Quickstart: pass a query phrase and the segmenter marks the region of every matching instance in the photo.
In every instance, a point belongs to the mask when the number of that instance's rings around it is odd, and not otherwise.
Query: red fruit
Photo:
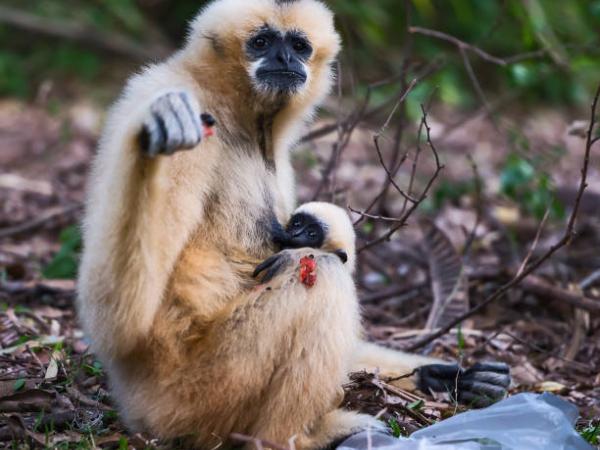
[[[317,277],[316,272],[316,261],[312,255],[301,258],[300,263],[300,282],[309,288],[313,287],[316,282]]]
[[[203,136],[205,137],[209,137],[214,135],[214,130],[212,126],[203,125]]]

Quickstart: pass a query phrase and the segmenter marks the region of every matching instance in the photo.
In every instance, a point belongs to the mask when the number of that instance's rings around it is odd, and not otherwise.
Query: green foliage
[[[592,445],[600,445],[600,422],[594,425],[590,423],[589,425],[581,430],[580,431],[581,436],[589,443]]]
[[[25,74],[25,68],[19,55],[8,50],[0,49],[0,94],[7,94],[19,97],[25,97],[28,93],[28,87],[27,78]]]
[[[460,323],[457,327],[457,346],[459,351],[459,355],[462,357],[463,353],[464,355],[464,350],[466,346],[464,335],[462,331],[462,326]]]
[[[470,60],[486,92],[495,93],[518,87],[526,90],[525,98],[531,101],[542,101],[562,104],[587,102],[592,88],[600,75],[600,60],[598,56],[600,20],[600,0],[573,0],[560,2],[553,0],[517,0],[495,1],[467,0],[412,0],[411,24],[441,31],[478,46],[501,58],[542,49],[548,49],[549,56],[528,59],[500,68],[470,53]],[[77,23],[88,30],[124,35],[136,42],[146,44],[160,35],[177,44],[181,43],[186,32],[188,21],[208,0],[189,0],[141,2],[134,0],[108,0],[96,1],[74,0],[3,0],[7,5],[41,17]],[[357,73],[355,78],[365,84],[397,73],[403,62],[407,17],[401,0],[380,0],[373,2],[358,0],[329,0],[329,4],[337,15],[338,27],[343,35],[345,47],[343,58],[344,66]],[[0,94],[32,96],[41,80],[49,77],[62,79],[74,76],[89,83],[99,81],[109,56],[86,46],[51,38],[44,38],[0,25],[0,40],[6,44],[0,52]],[[414,48],[413,56],[422,62],[445,56],[447,64],[442,71],[425,81],[422,88],[411,95],[408,103],[409,111],[419,114],[418,103],[437,87],[444,102],[461,106],[472,106],[478,101],[460,55],[454,45],[432,37],[413,34],[412,39]]]
[[[14,382],[13,389],[15,392],[19,391],[24,388],[24,387],[26,383],[25,379],[18,379]]]
[[[509,198],[518,203],[524,211],[538,219],[542,218],[549,208],[551,218],[562,219],[565,215],[564,207],[555,196],[554,188],[548,175],[537,171],[532,163],[516,154],[511,154],[508,158],[501,172],[500,179],[500,191]]]
[[[79,254],[82,244],[80,231],[77,226],[71,226],[63,230],[59,238],[61,245],[60,249],[50,262],[42,271],[42,275],[48,279],[70,279],[75,277],[77,272]]]
[[[420,411],[424,405],[425,404],[423,400],[422,399],[418,399],[420,400],[417,400],[408,404],[407,407],[408,409],[416,411]]]
[[[444,205],[449,202],[456,205],[462,197],[475,192],[475,183],[472,181],[449,181],[444,179],[438,183],[437,187],[434,192],[432,197],[434,210],[439,210]]]
[[[388,424],[394,437],[398,438],[404,435],[403,430],[401,426],[395,418],[390,418],[388,422]]]
[[[93,376],[102,376],[103,372],[103,368],[102,364],[98,361],[94,361],[92,365],[87,364],[83,366],[89,374]]]

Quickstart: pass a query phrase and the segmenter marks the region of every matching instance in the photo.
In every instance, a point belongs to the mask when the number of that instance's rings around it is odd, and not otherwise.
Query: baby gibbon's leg
[[[430,391],[439,392],[447,392],[457,396],[460,402],[480,407],[488,405],[506,396],[511,379],[508,366],[503,363],[494,362],[486,363],[479,363],[466,370],[461,369],[457,364],[453,364],[437,359],[414,354],[410,354],[381,347],[372,343],[360,342],[353,365],[353,371],[367,370],[372,371],[378,371],[381,376],[392,378],[398,378],[392,383],[404,389],[411,390],[417,388],[426,394]],[[413,375],[402,378],[402,376],[411,374],[414,370]]]
[[[196,153],[206,148],[167,157],[176,150],[194,148],[203,136],[199,125],[200,109],[191,91],[182,90],[186,83],[161,65],[130,81],[123,97],[111,111],[92,172],[84,228],[84,248],[79,281],[79,314],[88,335],[92,337],[94,350],[108,360],[131,352],[149,330],[165,290],[169,274],[190,233],[200,221],[203,208],[199,202],[208,186],[211,167],[205,156],[200,164]]]
[[[368,427],[382,427],[372,416],[338,410],[341,399],[341,387],[347,376],[350,357],[355,348],[359,333],[360,321],[354,286],[351,276],[337,256],[316,249],[285,250],[277,254],[275,263],[270,264],[271,272],[252,293],[242,300],[222,328],[221,340],[235,335],[237,346],[232,342],[226,346],[232,350],[231,360],[245,365],[234,369],[257,379],[252,385],[258,385],[267,379],[262,400],[255,403],[260,406],[249,424],[248,434],[285,445],[295,435],[295,448],[300,449],[315,449]],[[316,266],[314,284],[301,282],[301,259],[312,256]]]

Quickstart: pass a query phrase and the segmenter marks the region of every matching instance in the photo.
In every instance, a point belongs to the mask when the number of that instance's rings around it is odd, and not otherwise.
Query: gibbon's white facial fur
[[[295,210],[292,216],[292,220],[288,225],[288,230],[295,225],[292,222],[294,217],[304,217],[303,219],[310,222],[311,218],[317,221],[321,226],[324,232],[323,241],[319,248],[326,251],[334,253],[341,251],[345,252],[347,259],[345,263],[348,270],[352,273],[355,268],[356,254],[355,243],[356,237],[353,225],[348,214],[345,210],[333,204],[324,202],[311,202],[302,205]]]

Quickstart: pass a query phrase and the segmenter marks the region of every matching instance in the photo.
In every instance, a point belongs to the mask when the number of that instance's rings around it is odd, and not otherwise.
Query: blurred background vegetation
[[[114,91],[103,92],[102,88],[121,81],[134,68],[152,59],[159,59],[180,44],[185,35],[187,22],[206,1],[194,0],[2,0],[0,13],[0,95],[34,98],[42,82],[50,79],[68,95],[78,93],[84,88],[90,96],[106,101],[114,96]],[[473,56],[471,61],[485,91],[489,96],[515,88],[526,90],[523,101],[571,106],[588,102],[594,82],[600,77],[600,0],[412,0],[410,24],[441,31],[478,46],[495,56],[506,57],[533,51],[546,50],[547,55],[500,67]],[[344,85],[352,92],[359,92],[367,84],[397,73],[403,63],[403,50],[407,38],[404,0],[380,0],[373,2],[358,0],[329,0],[328,4],[335,10],[346,47],[342,62],[352,76],[343,76]],[[435,84],[444,103],[463,108],[475,106],[478,101],[465,70],[461,55],[453,44],[422,35],[414,35],[414,55],[424,61],[444,56],[445,68],[417,88],[416,97],[430,91]],[[386,96],[385,89],[379,95]]]

